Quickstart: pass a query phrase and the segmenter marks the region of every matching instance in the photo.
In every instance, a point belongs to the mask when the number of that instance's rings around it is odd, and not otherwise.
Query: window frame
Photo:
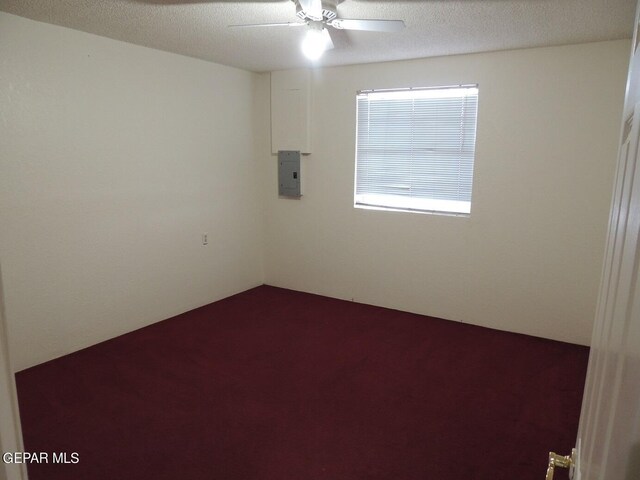
[[[356,95],[356,127],[354,189],[354,208],[367,210],[388,211],[462,217],[471,217],[472,197],[475,171],[479,98],[479,83],[451,85],[422,87],[413,87],[357,90]],[[358,165],[360,142],[360,102],[362,96],[374,95],[381,96],[398,94],[398,100],[409,100],[414,101],[420,97],[419,92],[434,92],[433,96],[426,95],[427,98],[438,98],[437,92],[443,92],[447,90],[475,90],[470,94],[463,93],[460,97],[475,97],[473,101],[474,116],[470,115],[467,119],[472,119],[473,142],[470,151],[471,159],[468,202],[467,200],[439,199],[411,195],[375,194],[370,193],[358,194]],[[359,202],[358,198],[367,195],[372,199],[381,201]],[[413,139],[409,142],[412,152],[415,144]],[[426,116],[422,118],[436,119],[438,116]],[[459,166],[462,162],[460,156],[455,164]],[[460,118],[464,121],[465,116],[463,111]],[[459,189],[460,183],[460,177],[458,177],[457,184]],[[460,148],[464,147],[464,141],[460,142]],[[460,129],[461,133],[465,127],[461,125]],[[447,98],[444,94],[441,98]]]

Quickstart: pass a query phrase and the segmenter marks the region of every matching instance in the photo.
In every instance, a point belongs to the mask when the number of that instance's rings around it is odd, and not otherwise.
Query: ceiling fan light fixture
[[[301,49],[304,55],[310,60],[314,61],[319,59],[329,47],[329,39],[328,41],[329,34],[325,27],[315,28],[310,26],[301,44]]]

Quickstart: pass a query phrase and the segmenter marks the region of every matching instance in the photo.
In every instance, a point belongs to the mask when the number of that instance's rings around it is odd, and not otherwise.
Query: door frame
[[[0,452],[24,452],[14,373],[10,360],[8,334],[5,312],[1,264],[0,267]],[[27,480],[28,478],[25,464],[6,464],[0,457],[0,480]]]

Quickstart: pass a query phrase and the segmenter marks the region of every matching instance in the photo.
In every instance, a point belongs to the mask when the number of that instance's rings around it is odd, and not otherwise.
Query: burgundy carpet
[[[307,294],[263,286],[16,374],[27,451],[79,452],[79,464],[30,464],[30,480],[111,480],[115,479],[184,480],[542,480],[549,450],[567,454],[574,444],[588,354],[588,348]]]

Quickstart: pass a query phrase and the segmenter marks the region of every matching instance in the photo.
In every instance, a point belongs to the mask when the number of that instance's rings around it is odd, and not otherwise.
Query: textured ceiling
[[[634,19],[635,0],[454,0],[400,1],[346,0],[338,6],[338,16],[345,18],[403,19],[408,27],[400,33],[385,33],[336,31],[334,50],[327,52],[318,64],[327,66],[375,62],[424,57],[630,38]],[[308,66],[310,62],[302,56],[299,46],[303,33],[301,28],[228,29],[229,24],[296,21],[294,4],[289,0],[260,1],[136,0],[0,0],[0,10],[25,17],[132,43],[254,71],[267,71]]]

